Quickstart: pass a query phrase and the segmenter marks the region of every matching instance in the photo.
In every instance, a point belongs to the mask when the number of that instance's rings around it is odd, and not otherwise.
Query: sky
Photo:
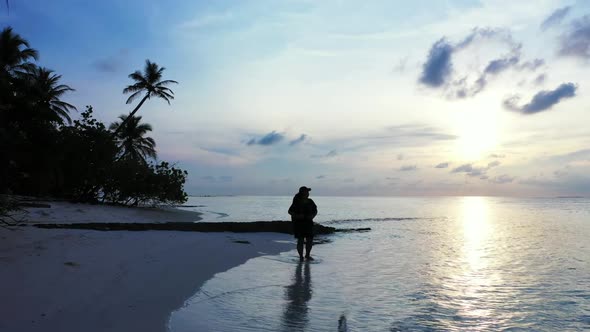
[[[590,2],[546,0],[526,1],[501,0],[413,1],[262,0],[258,1],[130,0],[125,1],[11,0],[9,12],[2,3],[0,25],[10,26],[40,52],[39,64],[61,73],[63,82],[77,90],[63,99],[83,110],[85,105],[92,105],[97,118],[109,124],[136,105],[126,105],[122,89],[132,82],[126,75],[143,67],[146,58],[165,67],[164,78],[179,81],[172,104],[152,98],[137,113],[153,126],[159,160],[167,160],[190,172],[184,189],[191,195],[291,195],[302,185],[311,186],[313,195],[378,196],[401,195],[590,196]]]

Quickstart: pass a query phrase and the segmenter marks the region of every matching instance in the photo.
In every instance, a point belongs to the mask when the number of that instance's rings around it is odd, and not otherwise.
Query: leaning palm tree
[[[153,138],[149,137],[144,137],[148,132],[152,131],[152,126],[147,123],[140,123],[142,116],[134,116],[120,115],[119,118],[121,121],[114,122],[109,126],[109,130],[113,130],[117,133],[116,138],[118,142],[120,150],[120,159],[132,159],[141,161],[146,164],[148,158],[156,158],[157,156],[155,149],[156,144]]]
[[[174,99],[174,92],[166,86],[173,83],[176,84],[179,82],[172,80],[162,80],[162,74],[166,67],[159,67],[157,64],[147,60],[146,61],[143,73],[139,71],[132,72],[129,76],[135,83],[126,87],[123,91],[124,94],[131,93],[126,102],[128,105],[144,93],[145,94],[139,103],[129,115],[128,119],[131,119],[140,108],[146,100],[155,97],[163,99],[170,105],[170,100]],[[114,134],[115,135],[125,125],[125,121],[123,121],[122,126],[118,127]]]
[[[68,91],[76,91],[67,85],[58,83],[62,76],[56,74],[51,70],[41,67],[34,66],[28,69],[26,73],[20,73],[19,77],[26,80],[30,95],[32,105],[35,110],[42,113],[42,116],[51,122],[55,122],[59,124],[64,124],[64,122],[71,123],[69,112],[76,109],[76,107],[59,99]]]
[[[11,27],[5,27],[0,33],[0,75],[4,76],[15,71],[22,71],[29,69],[33,66],[29,61],[38,59],[38,52],[30,47],[29,43],[19,35],[14,33]]]

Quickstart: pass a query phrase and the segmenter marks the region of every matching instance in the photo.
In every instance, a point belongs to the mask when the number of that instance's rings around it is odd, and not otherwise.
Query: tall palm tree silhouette
[[[55,122],[59,124],[64,124],[64,122],[71,123],[69,112],[76,109],[76,107],[59,99],[68,91],[76,91],[67,85],[58,83],[62,76],[56,74],[51,70],[41,67],[33,66],[26,71],[28,72],[19,74],[26,81],[30,94],[33,108],[38,112],[42,112],[41,116],[51,122]]]
[[[163,99],[170,105],[170,100],[174,99],[174,92],[166,86],[173,83],[176,84],[179,82],[172,80],[162,80],[162,74],[166,67],[160,67],[155,63],[147,59],[145,65],[143,72],[136,71],[127,76],[132,79],[135,83],[126,87],[123,91],[124,94],[131,93],[126,102],[128,105],[145,92],[144,96],[139,103],[129,115],[126,119],[131,119],[148,98],[155,97]],[[121,125],[115,130],[114,135],[117,135],[118,131],[124,128],[125,122],[124,120]]]
[[[30,47],[29,43],[19,35],[14,33],[11,27],[5,27],[0,34],[0,75],[4,78],[12,74],[16,71],[23,71],[29,69],[34,65],[28,61],[38,59],[38,52]]]
[[[113,122],[108,129],[113,130],[117,133],[117,139],[121,153],[120,158],[123,159],[127,158],[141,161],[146,164],[148,158],[156,158],[157,156],[155,149],[156,144],[153,138],[149,137],[144,137],[148,132],[152,131],[152,126],[147,123],[140,123],[142,116],[134,116],[120,115],[119,118],[122,122]]]

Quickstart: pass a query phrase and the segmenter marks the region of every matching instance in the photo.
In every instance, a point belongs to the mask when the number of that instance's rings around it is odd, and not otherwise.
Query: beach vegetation
[[[166,86],[177,81],[162,80],[163,68],[147,59],[144,73],[137,71],[129,75],[135,82],[124,90],[132,94],[128,100],[128,104],[143,94],[142,100],[129,115],[122,115],[108,127],[94,117],[94,110],[90,105],[78,114],[75,106],[63,100],[74,89],[63,82],[62,76],[49,69],[36,65],[39,55],[26,40],[9,28],[4,28],[0,33],[0,152],[0,194],[60,198],[78,202],[107,203],[129,205],[151,204],[150,205],[183,203],[188,199],[183,187],[188,173],[164,161],[157,161],[156,144],[154,139],[146,135],[154,129],[150,124],[141,122],[142,117],[134,115],[144,102],[151,97],[161,98],[170,103],[174,93]],[[0,215],[12,208],[8,203],[0,205]]]
[[[119,118],[122,122],[113,122],[108,128],[116,133],[115,137],[117,141],[120,153],[119,159],[132,159],[147,163],[149,159],[157,159],[157,154],[155,149],[156,144],[153,138],[144,136],[149,132],[152,131],[152,126],[147,123],[140,123],[142,118],[141,116],[134,116],[120,115]],[[123,123],[125,127],[121,129]]]
[[[18,211],[19,209],[17,205],[17,202],[12,196],[4,194],[0,194],[0,227],[5,227],[14,226],[18,224],[18,220],[14,219],[14,213]]]

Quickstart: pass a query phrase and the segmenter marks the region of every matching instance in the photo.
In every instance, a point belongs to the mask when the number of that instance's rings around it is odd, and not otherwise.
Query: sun
[[[480,110],[482,111],[478,111],[462,112],[455,120],[455,128],[458,138],[455,150],[455,154],[458,159],[464,161],[476,161],[484,158],[488,155],[498,146],[499,140],[499,124],[497,112]]]

